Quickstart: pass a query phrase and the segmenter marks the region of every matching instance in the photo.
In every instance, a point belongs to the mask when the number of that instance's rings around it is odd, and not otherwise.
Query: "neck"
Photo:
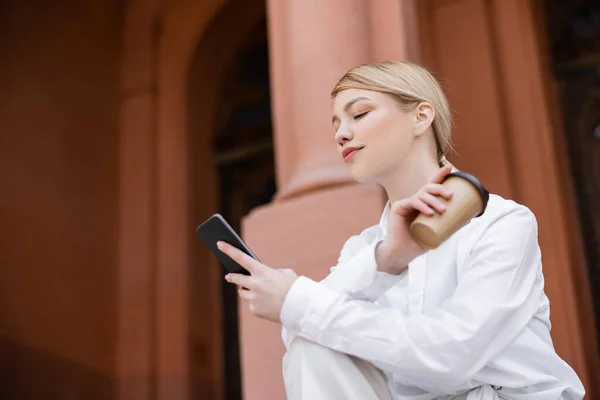
[[[414,157],[406,160],[397,170],[393,172],[380,182],[387,194],[388,198],[391,203],[414,195],[425,185],[431,181],[440,168],[437,162],[429,157]]]

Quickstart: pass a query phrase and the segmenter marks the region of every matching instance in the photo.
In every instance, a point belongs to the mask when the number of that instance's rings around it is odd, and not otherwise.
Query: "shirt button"
[[[421,296],[419,293],[414,293],[409,296],[409,298],[410,304],[416,306],[421,304],[422,297]]]

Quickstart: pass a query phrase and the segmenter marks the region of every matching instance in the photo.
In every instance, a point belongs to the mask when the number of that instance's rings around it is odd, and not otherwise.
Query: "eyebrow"
[[[372,100],[367,97],[358,97],[351,100],[347,103],[346,104],[343,109],[345,113],[353,105],[359,101],[366,100]],[[332,123],[339,119],[338,117],[334,115],[332,118]]]

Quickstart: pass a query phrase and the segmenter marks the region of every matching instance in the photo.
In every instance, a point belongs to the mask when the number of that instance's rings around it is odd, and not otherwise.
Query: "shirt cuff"
[[[323,285],[303,276],[299,276],[294,282],[287,294],[282,307],[280,315],[280,320],[283,326],[290,331],[311,341],[318,341],[319,330],[317,328],[319,318],[325,314],[337,303],[344,300],[345,296]]]
[[[339,275],[331,279],[342,284],[336,285],[342,293],[347,293],[352,299],[374,302],[388,290],[394,286],[401,280],[401,276],[378,271],[375,254],[376,247],[380,243],[377,241],[362,249],[356,255],[339,266],[332,274]]]

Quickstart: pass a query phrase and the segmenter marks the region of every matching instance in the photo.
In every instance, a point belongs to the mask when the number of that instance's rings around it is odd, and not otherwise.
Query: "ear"
[[[415,133],[418,137],[426,132],[433,122],[435,115],[435,111],[432,105],[426,102],[422,102],[417,105],[415,109]]]

